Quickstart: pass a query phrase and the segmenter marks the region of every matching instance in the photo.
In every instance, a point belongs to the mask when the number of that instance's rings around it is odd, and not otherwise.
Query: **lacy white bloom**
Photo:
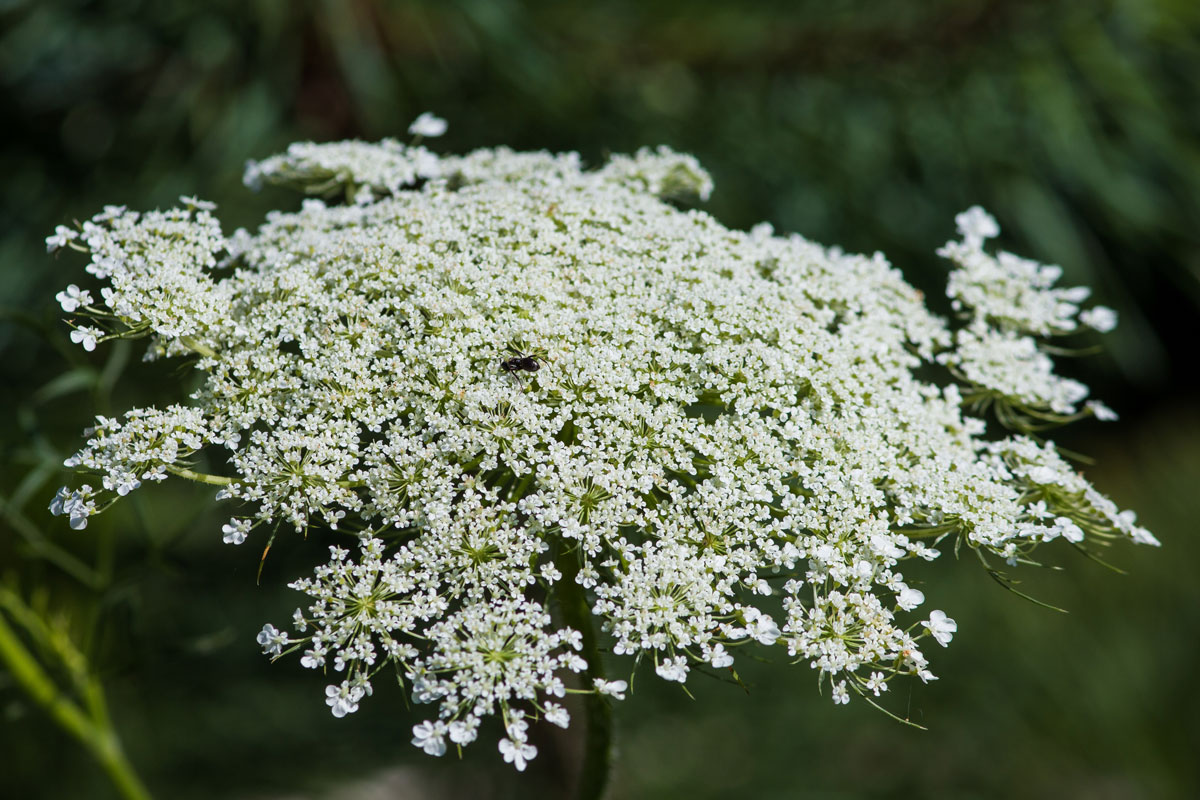
[[[183,197],[182,208],[141,214],[115,206],[47,243],[87,251],[96,288],[67,287],[58,297],[65,310],[90,322],[70,335],[89,350],[113,338],[149,338],[148,358],[190,358],[202,385],[183,403],[100,418],[67,466],[96,479],[57,495],[50,508],[75,527],[144,483],[177,476],[219,486],[219,500],[238,504],[222,538],[237,545],[258,525],[297,530],[334,529],[346,538],[312,574],[289,585],[306,597],[292,638],[268,624],[257,637],[267,655],[297,649],[302,666],[340,674],[325,698],[335,717],[351,714],[371,692],[371,677],[386,667],[431,717],[413,727],[413,745],[434,755],[474,742],[489,716],[504,721],[500,753],[519,770],[537,753],[528,740],[529,719],[570,724],[560,700],[583,672],[588,690],[620,701],[629,682],[597,678],[599,652],[656,665],[659,678],[683,683],[692,668],[728,668],[733,647],[771,648],[814,669],[840,705],[854,692],[879,696],[897,675],[935,680],[918,641],[927,635],[946,646],[958,626],[941,611],[913,619],[926,594],[905,585],[899,566],[910,557],[933,561],[946,546],[1016,563],[1049,541],[1081,548],[1115,538],[1155,545],[1154,537],[1087,482],[1050,443],[1024,434],[1087,414],[1111,415],[1080,383],[1058,376],[1044,338],[1112,327],[1110,312],[1081,310],[1087,290],[1054,288],[1059,269],[984,248],[999,233],[994,219],[976,207],[957,218],[961,240],[946,245],[955,321],[936,317],[884,257],[852,255],[759,226],[746,234],[663,200],[707,198],[713,183],[694,158],[659,147],[585,171],[577,154],[516,153],[500,147],[452,157],[388,140],[293,145],[284,153],[247,166],[246,183],[291,186],[311,195],[292,212],[272,212],[258,231],[224,234],[209,202]],[[599,644],[550,613],[568,601],[582,618],[590,610]],[[412,134],[433,137],[445,124],[423,114]]]
[[[1080,382],[1055,375],[1053,361],[1041,350],[1033,337],[974,325],[957,332],[957,350],[939,355],[939,362],[957,369],[958,373],[972,385],[1021,407],[1035,409],[1045,409],[1060,415],[1074,414],[1077,405],[1088,395],[1088,388]]]

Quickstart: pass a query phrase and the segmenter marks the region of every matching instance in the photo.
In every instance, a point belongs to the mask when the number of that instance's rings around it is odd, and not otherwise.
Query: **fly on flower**
[[[541,367],[537,359],[531,356],[514,356],[501,361],[500,367],[506,372],[513,373],[520,371],[535,372]]]
[[[534,373],[541,369],[542,364],[548,360],[548,353],[543,349],[526,347],[523,342],[518,341],[507,346],[508,356],[501,360],[499,366],[505,373],[519,378],[521,373]]]

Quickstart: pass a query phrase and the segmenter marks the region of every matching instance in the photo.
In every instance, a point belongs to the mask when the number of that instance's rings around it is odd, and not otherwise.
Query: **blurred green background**
[[[1194,0],[925,0],[921,2],[589,2],[318,0],[0,0],[0,484],[0,580],[79,647],[103,682],[130,758],[159,798],[560,797],[567,789],[580,744],[569,735],[547,739],[529,772],[518,777],[486,744],[469,749],[465,761],[430,759],[407,744],[416,715],[385,685],[357,716],[335,721],[322,703],[323,679],[288,662],[269,665],[252,640],[265,620],[284,621],[298,600],[281,586],[321,558],[322,541],[280,542],[256,587],[257,553],[223,547],[209,489],[171,484],[144,490],[79,534],[44,511],[91,416],[177,396],[179,375],[169,364],[142,365],[138,349],[106,346],[90,356],[69,343],[53,293],[84,277],[80,258],[46,256],[42,239],[58,224],[88,217],[109,202],[154,208],[189,193],[218,202],[227,227],[253,226],[267,209],[299,203],[283,193],[252,194],[240,187],[241,165],[303,139],[402,137],[415,115],[429,109],[451,122],[438,150],[494,145],[580,151],[588,162],[660,142],[699,156],[718,186],[706,210],[740,229],[761,221],[851,250],[882,250],[937,303],[946,268],[932,252],[953,233],[953,214],[980,202],[1003,226],[1002,247],[1065,267],[1065,283],[1087,283],[1123,316],[1106,354],[1066,365],[1125,418],[1062,431],[1058,440],[1097,459],[1088,476],[1164,540],[1162,551],[1118,547],[1109,556],[1125,576],[1065,553],[1045,554],[1066,571],[1026,571],[1024,588],[1072,613],[1056,615],[1000,590],[971,562],[930,564],[929,603],[959,620],[959,634],[933,665],[942,680],[890,699],[931,730],[905,729],[860,702],[835,709],[806,667],[746,664],[749,691],[694,680],[695,702],[646,675],[617,710],[619,752],[611,797],[1198,798],[1200,705],[1194,683],[1200,671],[1200,547],[1194,534],[1200,469],[1198,386],[1192,363],[1200,298],[1200,8]],[[0,670],[0,797],[115,798],[101,770]]]

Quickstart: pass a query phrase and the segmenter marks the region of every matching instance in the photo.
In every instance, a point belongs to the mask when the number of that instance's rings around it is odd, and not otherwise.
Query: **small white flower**
[[[1117,326],[1118,316],[1116,311],[1106,306],[1096,306],[1079,313],[1079,322],[1101,333],[1109,332]]]
[[[689,673],[689,669],[683,656],[677,656],[672,659],[665,660],[656,666],[656,671],[659,676],[665,680],[682,683],[686,682]]]
[[[967,210],[957,215],[955,221],[958,231],[968,246],[979,248],[985,240],[999,236],[1000,230],[995,219],[980,206],[973,206]]]
[[[68,517],[70,527],[75,530],[83,530],[87,525],[88,517],[96,512],[95,503],[91,498],[92,490],[90,486],[86,485],[73,492],[65,487],[60,489],[48,508],[54,516],[64,515]]]
[[[513,717],[506,722],[506,731],[510,737],[516,742],[525,742],[528,737],[527,731],[530,724],[525,720],[523,711],[518,710],[513,713]]]
[[[414,702],[418,704],[424,704],[431,703],[437,700],[438,696],[435,685],[422,676],[410,676],[411,684],[411,692]]]
[[[1090,400],[1085,405],[1085,409],[1091,412],[1094,417],[1100,421],[1115,421],[1119,418],[1117,413],[1104,403],[1096,400]]]
[[[747,622],[746,630],[749,636],[764,645],[770,646],[776,642],[781,634],[780,628],[770,616],[753,607],[748,607],[742,610]]]
[[[562,578],[562,573],[553,563],[547,562],[541,566],[540,571],[543,578],[549,583],[553,584]]]
[[[304,652],[300,660],[303,667],[311,669],[316,669],[324,666],[326,662],[325,652],[315,647]]]
[[[1055,528],[1059,534],[1068,541],[1075,543],[1083,542],[1085,535],[1083,531],[1074,521],[1066,517],[1058,517],[1055,521]]]
[[[919,590],[907,586],[901,590],[897,598],[897,603],[898,607],[904,610],[909,611],[913,610],[925,601],[925,595]]]
[[[1035,519],[1048,519],[1055,516],[1044,500],[1039,500],[1026,507],[1026,513],[1031,517]]]
[[[93,304],[93,299],[88,290],[81,290],[76,284],[70,284],[65,290],[57,294],[56,298],[65,312],[71,313],[81,306],[87,306]]]
[[[429,721],[425,721],[412,727],[413,735],[412,744],[432,756],[442,756],[446,751],[445,734],[443,723],[439,722],[435,723]]]
[[[564,729],[569,726],[570,716],[566,708],[560,705],[552,703],[547,703],[545,709],[544,717],[548,722]]]
[[[1129,532],[1131,537],[1136,543],[1154,546],[1161,546],[1161,542],[1148,530],[1140,526],[1136,526]]]
[[[239,545],[245,542],[251,526],[250,520],[234,518],[222,527],[223,539],[223,543],[230,544]]]
[[[259,633],[256,638],[257,643],[263,648],[263,653],[267,655],[280,655],[282,651],[282,647],[288,644],[289,640],[287,634],[278,630],[272,625],[267,623]]]
[[[625,680],[608,681],[598,678],[594,680],[594,685],[597,691],[601,694],[613,697],[618,700],[625,700],[625,693],[628,688],[628,684]]]
[[[410,126],[408,131],[411,135],[428,138],[434,138],[444,134],[448,126],[446,120],[436,116],[429,112],[423,112]]]
[[[731,666],[734,662],[733,656],[724,648],[723,644],[717,643],[712,649],[709,655],[709,663],[715,668],[723,668]]]
[[[85,326],[76,328],[70,332],[70,337],[71,341],[82,345],[85,351],[91,352],[96,349],[98,338],[103,336],[103,331],[93,327],[87,327]]]
[[[243,184],[252,191],[257,192],[263,188],[263,173],[258,162],[251,160],[247,160],[244,165]]]
[[[357,711],[359,707],[359,702],[365,694],[364,688],[347,681],[338,686],[332,685],[326,687],[326,703],[331,709],[333,716],[340,718]]]
[[[451,741],[459,745],[467,745],[474,741],[477,737],[478,725],[478,718],[474,717],[470,717],[467,721],[457,720],[449,723],[448,730],[448,734]]]
[[[1041,486],[1057,484],[1064,484],[1065,476],[1058,470],[1049,466],[1039,466],[1028,470],[1027,475],[1030,481],[1034,484]]]
[[[517,771],[524,771],[528,762],[537,756],[537,747],[524,743],[518,743],[506,738],[499,741],[498,747],[506,763],[513,763]]]
[[[957,623],[940,610],[935,610],[931,612],[929,620],[921,622],[923,626],[927,628],[935,640],[944,647],[948,645],[957,629]]]
[[[72,495],[72,491],[65,487],[61,487],[58,491],[55,497],[49,505],[49,509],[52,515],[56,516],[63,515],[66,503]]]
[[[202,211],[214,211],[218,206],[213,202],[201,200],[193,196],[180,196],[179,200],[185,207],[191,210]]]
[[[835,704],[848,704],[850,699],[849,694],[847,690],[846,681],[841,681],[833,687],[832,699]]]
[[[905,554],[904,549],[899,546],[895,537],[881,534],[876,534],[871,537],[872,548],[882,556],[891,559],[901,559]]]
[[[108,222],[123,216],[127,210],[127,206],[110,204],[104,206],[102,212],[96,215],[92,218],[92,222],[99,224]]]
[[[79,237],[78,231],[63,225],[56,226],[55,233],[45,239],[48,254],[52,253]]]
[[[884,691],[888,688],[885,676],[882,672],[874,671],[871,674],[866,684],[867,689],[873,692],[874,696],[878,697]]]

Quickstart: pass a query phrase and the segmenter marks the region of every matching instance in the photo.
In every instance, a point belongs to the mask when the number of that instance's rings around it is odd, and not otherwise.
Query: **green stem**
[[[892,528],[893,532],[903,535],[911,540],[926,538],[933,538],[956,531],[960,528],[961,522],[957,521],[940,525],[920,528]]]
[[[611,706],[605,698],[594,692],[584,695],[586,720],[584,754],[576,795],[579,800],[602,800],[610,776],[613,751],[613,731]],[[583,675],[586,688],[591,689],[596,679],[603,677],[603,665],[586,593],[576,580],[580,564],[577,550],[571,550],[560,542],[555,562],[563,575],[557,586],[559,600],[565,623],[582,634],[582,654],[589,666]]]
[[[234,483],[232,478],[197,472],[189,469],[172,465],[165,466],[169,472],[183,478],[212,485],[226,486]]]
[[[5,663],[16,680],[41,707],[63,728],[82,743],[100,763],[122,796],[128,800],[152,800],[150,795],[125,757],[118,738],[108,720],[99,683],[93,678],[88,680],[85,690],[89,707],[95,716],[91,719],[57,687],[21,642],[4,617],[0,614],[0,659]]]
[[[221,486],[227,486],[235,482],[233,478],[197,472],[186,468],[173,465],[166,465],[166,469],[173,474],[183,478],[207,484]],[[366,485],[365,481],[342,480],[335,482],[337,486],[345,488],[359,488]]]
[[[198,354],[205,357],[214,357],[218,354],[214,350],[190,336],[184,336],[179,340],[182,344]]]

